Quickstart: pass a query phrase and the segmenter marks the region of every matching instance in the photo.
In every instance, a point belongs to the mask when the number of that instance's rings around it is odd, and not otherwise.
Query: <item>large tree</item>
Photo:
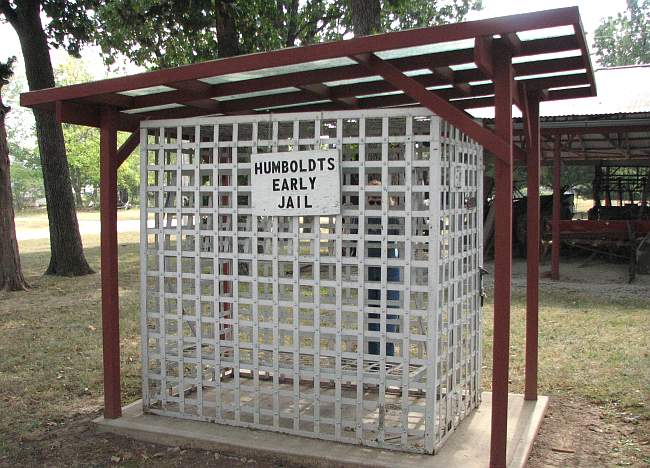
[[[80,45],[89,38],[92,25],[87,9],[91,2],[58,0],[0,0],[0,15],[11,24],[18,35],[25,63],[26,75],[30,90],[55,87],[54,75],[49,53],[49,45],[66,48],[69,52],[78,54]],[[52,113],[34,109],[38,143],[41,161],[49,222],[51,253],[47,274],[74,276],[93,273],[84,256],[75,208],[62,128]],[[51,19],[45,29],[41,21],[42,11]]]
[[[44,198],[42,171],[35,136],[35,131],[32,111],[19,106],[19,100],[20,94],[27,86],[22,67],[14,65],[14,73],[8,85],[3,88],[3,97],[4,103],[12,108],[11,112],[7,114],[5,122],[9,152],[11,156],[11,179],[14,207],[17,211],[32,205],[39,199]]]
[[[627,0],[627,10],[614,17],[609,17],[603,20],[601,24],[595,31],[594,47],[598,61],[602,66],[609,67],[650,63],[650,0]]]
[[[22,274],[15,227],[11,183],[9,154],[5,124],[5,115],[9,112],[10,108],[2,103],[2,88],[8,83],[12,73],[12,65],[15,59],[10,59],[5,63],[0,63],[0,234],[0,290],[25,290],[29,287]]]
[[[97,22],[95,40],[100,45],[106,61],[110,63],[116,53],[124,54],[137,64],[151,68],[169,67],[234,55],[263,51],[344,38],[354,32],[358,35],[445,23],[462,20],[470,9],[481,8],[481,0],[238,0],[192,0],[185,2],[169,0],[107,0],[97,11],[94,17]],[[361,14],[352,15],[354,9],[372,10],[372,24],[364,30],[352,23],[368,19]]]
[[[380,0],[350,0],[350,15],[352,24],[352,28],[355,36],[364,36],[379,32],[381,27],[381,4]]]

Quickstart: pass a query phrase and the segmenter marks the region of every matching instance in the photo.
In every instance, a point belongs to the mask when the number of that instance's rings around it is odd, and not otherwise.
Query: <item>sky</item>
[[[470,12],[468,19],[481,19],[486,18],[576,5],[579,6],[584,27],[587,34],[587,42],[591,45],[594,30],[599,25],[602,18],[615,15],[625,10],[626,4],[625,0],[523,0],[516,1],[509,0],[483,0],[484,10],[477,12]],[[0,60],[4,60],[8,57],[13,55],[20,56],[20,47],[18,39],[10,25],[6,23],[0,23],[0,42],[3,46],[0,52]],[[97,48],[89,47],[82,52],[82,56],[97,77],[102,77],[105,73]],[[66,52],[54,49],[51,53],[54,64],[60,63],[66,60]]]
[[[490,17],[501,16],[572,6],[578,6],[580,10],[583,26],[587,35],[587,42],[591,45],[593,42],[593,32],[600,23],[601,19],[610,16],[615,16],[617,13],[622,12],[626,9],[626,0],[521,0],[517,1],[513,0],[483,0],[484,10],[476,12],[471,12],[468,19],[481,19]]]

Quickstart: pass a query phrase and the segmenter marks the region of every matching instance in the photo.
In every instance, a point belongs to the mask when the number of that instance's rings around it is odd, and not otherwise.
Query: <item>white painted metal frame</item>
[[[141,284],[143,403],[146,412],[282,432],[343,442],[432,454],[480,401],[481,320],[479,267],[482,263],[482,148],[445,122],[421,108],[383,110],[216,117],[143,122],[141,132],[142,179]],[[256,217],[250,213],[250,154],[255,153],[337,148],[341,155],[342,205],[341,215],[314,217]]]

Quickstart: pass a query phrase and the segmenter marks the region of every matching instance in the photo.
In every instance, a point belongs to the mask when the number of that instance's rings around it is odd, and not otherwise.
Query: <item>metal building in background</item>
[[[362,445],[432,453],[480,402],[480,269],[482,258],[482,147],[424,108],[402,110],[355,111],[204,118],[145,122],[141,133],[142,197],[148,204],[141,217],[143,403],[147,412],[297,434]],[[259,153],[335,149],[340,155],[341,213],[335,216],[256,216],[252,211],[251,156]]]

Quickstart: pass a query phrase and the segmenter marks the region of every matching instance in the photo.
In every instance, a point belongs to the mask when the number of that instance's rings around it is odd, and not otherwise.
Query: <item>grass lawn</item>
[[[15,217],[16,229],[20,231],[39,229],[48,229],[48,219],[44,208],[41,210],[29,210],[17,212]],[[128,210],[118,209],[118,220],[135,220],[140,219],[138,206]],[[78,221],[95,221],[99,222],[100,216],[98,210],[91,210],[87,211],[78,211],[77,214]]]
[[[49,246],[46,240],[28,240],[20,243],[24,271],[33,288],[30,292],[0,293],[0,460],[0,464],[58,462],[43,458],[53,449],[48,434],[67,426],[80,415],[95,415],[102,405],[101,330],[99,274],[76,278],[41,277],[49,259]],[[604,449],[604,457],[611,455],[613,463],[643,465],[650,462],[649,438],[650,434],[650,292],[642,285],[598,292],[598,288],[583,289],[579,283],[569,285],[544,281],[541,292],[540,329],[540,393],[550,395],[560,401],[574,401],[578,412],[597,409],[604,419],[615,426],[624,419],[635,429],[627,436],[616,435],[613,445]],[[138,233],[119,234],[123,404],[138,399],[140,394],[138,296],[139,278]],[[511,391],[523,393],[525,289],[515,280],[513,299],[511,351]],[[489,296],[484,311],[484,389],[490,389],[491,365],[492,303]],[[99,236],[83,236],[87,257],[95,271],[99,271]],[[67,456],[83,456],[85,461],[95,460],[92,455],[77,455],[73,445]],[[585,269],[585,282],[594,282],[589,269]],[[81,434],[75,444],[94,436]],[[601,264],[596,269],[610,268]]]

